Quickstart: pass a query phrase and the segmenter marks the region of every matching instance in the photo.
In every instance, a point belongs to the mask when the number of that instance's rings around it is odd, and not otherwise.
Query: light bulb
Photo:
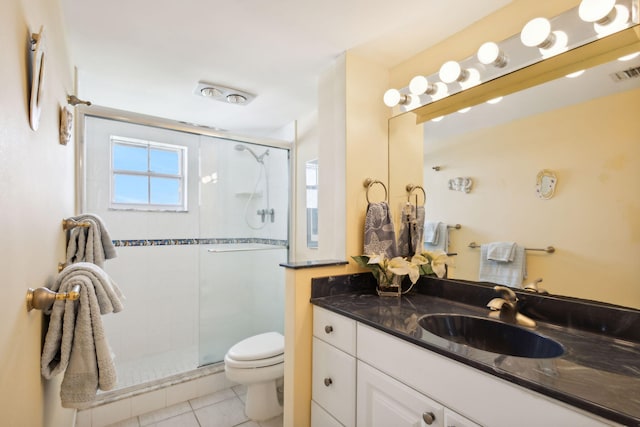
[[[594,23],[594,28],[599,38],[612,34],[626,28],[629,21],[630,15],[629,9],[622,5],[616,5],[613,12],[604,19]]]
[[[543,58],[548,58],[563,52],[567,51],[568,39],[568,35],[563,31],[553,31],[552,34],[554,41],[551,45],[545,48],[540,48],[539,50]]]
[[[477,55],[478,59],[482,64],[487,65],[493,65],[499,68],[506,66],[508,60],[506,55],[495,42],[486,42],[478,48]]]
[[[411,93],[415,95],[420,95],[424,94],[431,95],[435,94],[439,88],[437,86],[429,82],[426,77],[422,76],[416,76],[410,81],[409,88]]]
[[[411,96],[405,94],[401,94],[397,89],[390,89],[385,92],[383,99],[385,104],[389,107],[393,107],[399,104],[403,105],[407,104],[411,102]]]
[[[460,82],[462,89],[467,89],[474,86],[478,85],[481,81],[480,76],[480,72],[475,68],[469,68],[465,70],[467,74],[467,78],[463,81]]]
[[[448,61],[442,65],[439,71],[439,76],[442,82],[446,83],[461,82],[467,80],[468,74],[466,70],[462,69],[459,63],[455,61]]]
[[[582,0],[579,6],[579,16],[581,20],[591,23],[599,23],[603,24],[612,19],[611,15],[613,15],[615,11],[615,6],[616,0]]]
[[[549,20],[545,18],[539,17],[531,20],[524,26],[521,32],[521,40],[524,45],[528,47],[548,48],[554,45],[555,37],[551,29],[551,24]]]

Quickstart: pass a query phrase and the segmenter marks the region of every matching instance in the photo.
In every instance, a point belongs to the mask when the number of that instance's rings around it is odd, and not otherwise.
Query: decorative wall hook
[[[74,95],[68,95],[67,97],[67,101],[70,105],[75,106],[79,104],[83,104],[89,106],[91,106],[92,105],[90,101],[85,101],[78,98]]]

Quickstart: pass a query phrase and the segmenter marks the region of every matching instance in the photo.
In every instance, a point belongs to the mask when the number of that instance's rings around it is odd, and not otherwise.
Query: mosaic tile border
[[[190,245],[232,244],[263,244],[273,246],[279,246],[284,248],[288,248],[288,241],[286,240],[269,239],[261,238],[188,238],[184,239],[143,239],[121,240],[111,240],[115,247],[157,246]]]

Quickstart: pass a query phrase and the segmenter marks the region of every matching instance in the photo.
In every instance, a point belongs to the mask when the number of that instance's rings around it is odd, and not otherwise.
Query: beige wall
[[[66,94],[73,91],[73,71],[68,58],[57,0],[3,0],[0,4],[0,165],[0,233],[2,241],[0,248],[0,282],[2,286],[2,308],[0,316],[0,423],[4,426],[68,426],[72,421],[73,411],[61,409],[58,400],[59,389],[56,382],[46,385],[40,377],[39,363],[41,348],[42,314],[36,310],[28,314],[24,306],[27,288],[41,286],[55,278],[58,261],[63,260],[64,236],[61,229],[61,218],[74,214],[74,147],[58,145],[59,107],[66,103]],[[27,43],[28,35],[39,30],[41,25],[46,26],[46,64],[40,128],[36,133],[30,129],[28,120]]]

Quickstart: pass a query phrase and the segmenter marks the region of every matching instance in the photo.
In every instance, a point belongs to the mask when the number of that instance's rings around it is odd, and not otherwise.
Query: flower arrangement
[[[451,260],[445,252],[440,252],[425,251],[415,255],[409,260],[403,257],[387,258],[383,253],[373,256],[362,255],[360,256],[351,256],[360,266],[370,270],[376,279],[380,288],[384,287],[395,286],[394,278],[408,275],[412,284],[416,283],[420,276],[424,276],[435,275],[440,278],[444,277],[446,270],[446,266],[451,264]]]

